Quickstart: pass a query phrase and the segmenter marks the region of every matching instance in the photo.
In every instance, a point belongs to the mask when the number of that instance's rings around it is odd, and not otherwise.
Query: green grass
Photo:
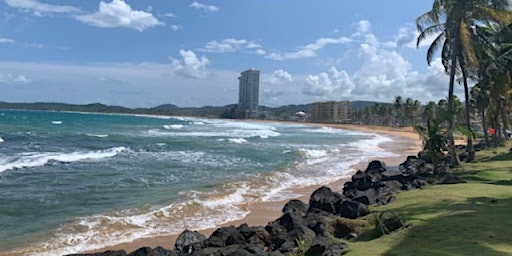
[[[397,201],[385,206],[377,207],[370,209],[376,214],[385,210],[390,210],[400,216],[405,222],[407,227],[388,235],[379,236],[375,230],[369,229],[362,233],[357,240],[349,242],[349,255],[512,255],[512,154],[508,150],[512,144],[508,143],[507,147],[477,152],[477,162],[464,165],[455,172],[469,183],[453,185],[440,185],[430,186],[425,189],[399,193]],[[371,223],[374,217],[367,215],[366,220]]]

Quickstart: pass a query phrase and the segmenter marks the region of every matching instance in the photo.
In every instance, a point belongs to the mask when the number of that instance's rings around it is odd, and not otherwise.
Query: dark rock
[[[127,255],[130,256],[176,256],[180,255],[175,251],[172,251],[165,249],[161,247],[158,247],[154,249],[152,249],[148,247],[143,247]]]
[[[244,237],[240,233],[238,229],[234,226],[227,227],[223,227],[219,228],[212,233],[212,235],[203,242],[204,247],[224,247],[229,245],[236,244],[244,243],[245,241]]]
[[[126,251],[122,250],[114,251],[111,250],[101,253],[81,254],[69,254],[65,256],[125,256],[127,255]]]
[[[389,211],[385,211],[381,213],[380,213],[377,219],[377,227],[379,231],[383,234],[388,234],[404,226],[404,223],[399,216]]]
[[[295,241],[289,240],[285,242],[278,248],[278,250],[279,252],[284,253],[288,253],[296,251],[297,247],[298,247]]]
[[[255,245],[247,244],[248,245],[243,245],[235,244],[237,245],[232,245],[224,247],[210,247],[199,250],[192,255],[197,256],[245,256],[264,255],[268,254],[261,248]]]
[[[356,192],[352,194],[352,198],[350,198],[354,201],[356,201],[366,205],[374,205],[376,201],[377,195],[376,191],[372,188],[362,191],[354,191]]]
[[[327,250],[320,256],[337,256],[344,255],[347,251],[347,245],[344,243],[336,243],[331,245],[327,248]]]
[[[373,171],[377,171],[382,172],[386,171],[386,164],[384,162],[376,160],[374,160],[369,163],[367,168],[365,172]]]
[[[307,251],[305,255],[322,255],[327,249],[330,243],[330,239],[328,237],[324,236],[316,236],[313,240],[310,247]]]
[[[316,209],[311,209],[313,210],[308,212],[305,218],[306,224],[310,229],[314,231],[316,235],[324,235],[328,234],[328,220],[334,217],[334,215],[330,213]]]
[[[268,224],[265,229],[270,235],[270,240],[273,248],[279,248],[287,241],[295,241],[295,239],[301,239],[305,241],[311,241],[315,235],[316,235],[314,231],[307,227],[306,222],[304,218],[295,214],[290,213],[286,213],[278,219]]]
[[[338,193],[333,192],[330,188],[323,186],[313,192],[310,198],[308,211],[315,208],[324,211],[335,214],[335,204],[341,201],[341,195]]]
[[[283,213],[289,213],[287,212],[298,214],[296,215],[304,216],[306,213],[308,209],[308,205],[305,203],[299,200],[293,199],[295,200],[291,200],[287,203],[285,205],[282,210]]]
[[[245,238],[246,242],[247,243],[259,246],[262,248],[269,244],[270,244],[270,236],[268,232],[266,231],[264,227],[260,226],[250,227],[246,224],[242,224],[238,229],[240,233]]]
[[[337,210],[338,215],[342,217],[353,219],[364,216],[368,215],[369,211],[368,206],[363,204],[359,202],[348,200],[344,200],[339,206]]]
[[[191,250],[191,248],[187,248],[192,244],[204,241],[207,237],[196,231],[184,230],[178,237],[175,243],[175,247],[174,248],[178,251],[182,251],[182,252]]]

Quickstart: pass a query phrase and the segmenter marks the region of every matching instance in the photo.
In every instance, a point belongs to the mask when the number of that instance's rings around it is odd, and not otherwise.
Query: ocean
[[[195,230],[213,227],[226,222],[243,218],[249,213],[243,205],[253,202],[279,201],[295,197],[290,188],[325,184],[350,175],[355,171],[351,167],[363,161],[379,157],[390,157],[394,155],[378,146],[392,139],[382,135],[298,124],[175,117],[34,111],[0,110],[0,254],[31,255],[59,255],[93,250],[140,238],[179,233],[185,229]]]

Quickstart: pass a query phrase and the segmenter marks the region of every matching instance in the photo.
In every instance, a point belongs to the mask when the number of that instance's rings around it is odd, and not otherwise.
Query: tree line
[[[427,65],[431,64],[435,56],[439,54],[446,73],[449,77],[448,96],[436,103],[431,101],[422,107],[417,101],[408,98],[404,101],[400,96],[395,97],[395,102],[388,104],[379,104],[363,110],[355,112],[353,118],[359,122],[370,124],[379,124],[403,126],[414,125],[424,140],[424,144],[438,145],[439,148],[448,150],[453,166],[459,166],[459,159],[454,143],[454,133],[459,132],[467,137],[467,161],[473,161],[475,152],[473,142],[475,135],[474,121],[478,119],[484,140],[487,145],[502,143],[504,139],[508,139],[512,94],[511,76],[512,72],[512,12],[509,0],[434,0],[431,10],[419,16],[416,21],[418,31],[417,46],[424,41],[434,38],[426,53]],[[454,95],[454,86],[457,82],[464,87],[464,98],[462,102]],[[437,139],[439,143],[431,143],[430,139]]]

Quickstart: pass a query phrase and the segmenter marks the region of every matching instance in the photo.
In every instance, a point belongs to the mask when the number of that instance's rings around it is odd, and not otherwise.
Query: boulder
[[[311,211],[313,209],[318,209],[334,214],[336,213],[335,208],[335,204],[341,201],[341,194],[333,192],[330,188],[323,186],[313,192],[310,198],[308,211]]]
[[[365,172],[373,171],[377,171],[382,172],[386,171],[386,164],[383,162],[378,160],[374,160],[369,163],[367,168]]]
[[[316,235],[327,235],[328,233],[328,223],[329,219],[333,218],[335,216],[333,214],[317,209],[311,209],[313,210],[308,212],[305,218],[306,224],[310,229],[314,231]]]
[[[336,243],[331,245],[327,248],[327,250],[320,256],[336,256],[343,255],[347,253],[347,245],[344,243]]]
[[[152,249],[148,247],[143,247],[127,255],[130,256],[177,256],[180,254],[179,253],[175,251],[171,251],[163,248],[162,247],[158,247],[154,249]]]
[[[346,200],[345,200],[338,206],[337,211],[337,215],[346,218],[354,219],[360,217],[365,216],[369,214],[368,206],[356,201]]]
[[[329,237],[325,236],[316,236],[313,240],[310,246],[305,255],[322,255],[327,249],[330,243],[330,241]]]
[[[234,226],[230,226],[224,227],[219,228],[212,233],[212,235],[203,242],[203,247],[224,247],[229,245],[236,244],[244,243],[245,241],[244,237],[240,233],[238,229]]]
[[[174,247],[177,251],[184,252],[188,251],[192,251],[194,250],[188,246],[192,245],[192,244],[204,241],[207,237],[196,231],[185,230],[178,236]]]
[[[394,231],[403,227],[404,223],[400,217],[390,211],[384,211],[378,215],[377,222],[377,227],[376,227],[383,235],[388,234]]]
[[[125,256],[127,255],[126,251],[122,250],[115,251],[111,250],[100,253],[80,254],[69,254],[64,256]]]
[[[307,227],[305,219],[302,217],[292,213],[286,213],[278,219],[268,224],[264,229],[270,234],[270,241],[273,248],[280,248],[285,242],[290,241],[295,241],[295,239],[301,239],[305,241],[311,241],[316,235],[314,231]]]
[[[295,200],[291,200],[287,203],[285,205],[282,210],[283,213],[289,213],[287,212],[298,214],[296,215],[304,216],[306,213],[308,209],[308,205],[305,203],[299,200],[293,199]]]

